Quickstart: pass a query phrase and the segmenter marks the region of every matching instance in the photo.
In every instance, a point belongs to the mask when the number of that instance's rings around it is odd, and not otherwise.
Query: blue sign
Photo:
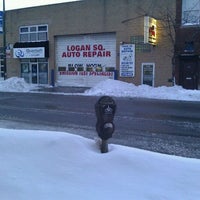
[[[124,45],[120,45],[120,77],[134,77],[135,73],[135,45],[133,44],[122,44]]]
[[[3,11],[0,11],[0,33],[3,33]]]

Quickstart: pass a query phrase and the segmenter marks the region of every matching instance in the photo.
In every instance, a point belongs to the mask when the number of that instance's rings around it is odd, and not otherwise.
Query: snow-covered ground
[[[134,200],[199,200],[200,194],[200,160],[164,155],[117,145],[109,145],[109,153],[101,154],[96,142],[82,137],[60,132],[17,130],[0,129],[0,199],[5,200],[67,200]]]
[[[99,149],[98,142],[68,133],[59,132],[28,130],[17,130],[0,128],[0,199],[5,200],[90,200],[188,200],[199,200],[200,196],[200,160],[160,154],[118,145],[110,144],[108,153],[101,154]],[[199,91],[193,91],[185,90],[180,87],[168,87],[152,88],[145,86],[136,86],[118,81],[109,80],[99,84],[87,91],[84,95],[97,95],[128,96],[175,99],[184,100],[199,101],[200,97]],[[16,78],[12,78],[5,81],[0,82],[0,91],[29,92],[36,88],[25,83],[23,79]]]
[[[152,87],[145,85],[136,86],[133,84],[115,80],[108,79],[108,80],[99,83],[95,86],[92,88],[85,91],[86,92],[80,95],[88,95],[95,96],[108,95],[118,97],[139,97],[144,98],[161,99],[191,101],[200,101],[200,90],[188,90],[184,89],[180,86],[166,87],[167,86],[156,87]],[[1,81],[0,84],[0,91],[13,92],[36,92],[39,87],[35,85],[28,84],[23,80],[25,79],[21,78],[13,77],[14,78],[10,78],[5,81]]]

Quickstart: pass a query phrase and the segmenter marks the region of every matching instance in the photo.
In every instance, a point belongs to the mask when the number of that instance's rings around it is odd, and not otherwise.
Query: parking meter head
[[[116,105],[115,101],[110,97],[108,96],[104,96],[100,98],[95,105],[95,108],[97,120],[106,121],[111,121],[111,122],[113,121],[116,110]]]
[[[100,98],[95,105],[95,109],[97,120],[96,126],[96,130],[100,138],[104,140],[111,138],[114,131],[114,125],[113,121],[116,110],[116,106],[115,102],[111,97],[107,96],[104,96]]]

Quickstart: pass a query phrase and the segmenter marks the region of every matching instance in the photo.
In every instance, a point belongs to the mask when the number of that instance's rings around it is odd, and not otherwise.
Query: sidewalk
[[[53,92],[51,93],[83,93],[88,89],[90,88],[88,87],[74,87],[60,86],[56,86],[54,87],[40,87],[37,91],[45,92],[49,93]]]

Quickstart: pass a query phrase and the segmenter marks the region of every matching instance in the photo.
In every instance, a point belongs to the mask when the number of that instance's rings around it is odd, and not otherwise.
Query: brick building
[[[200,13],[200,0],[176,0],[176,47],[175,51],[176,65],[175,70],[176,82],[180,85],[187,89],[200,89],[200,75],[199,77],[200,69]]]
[[[54,78],[57,84],[63,86],[92,86],[98,82],[108,78],[120,80],[133,83],[137,85],[146,84],[153,86],[172,85],[172,69],[173,45],[170,40],[164,19],[168,11],[175,14],[175,0],[88,0],[80,1],[20,9],[6,11],[6,36],[7,56],[6,60],[7,72],[7,77],[17,76],[22,77],[29,83],[40,84],[50,84]],[[1,76],[4,76],[4,71],[3,62],[1,62]],[[1,47],[2,45],[2,35],[0,35]]]

